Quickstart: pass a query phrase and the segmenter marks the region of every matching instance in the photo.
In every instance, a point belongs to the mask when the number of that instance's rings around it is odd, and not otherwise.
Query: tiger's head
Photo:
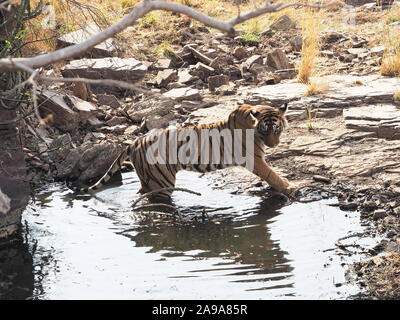
[[[278,108],[267,106],[261,106],[251,107],[250,114],[254,121],[253,125],[256,131],[255,134],[258,137],[263,141],[266,146],[270,147],[274,147],[278,145],[280,141],[280,136],[284,129],[287,125],[287,121],[285,117],[285,114],[288,108],[287,102],[285,104]]]

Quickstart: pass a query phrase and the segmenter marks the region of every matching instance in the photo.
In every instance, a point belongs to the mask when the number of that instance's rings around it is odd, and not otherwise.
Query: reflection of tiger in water
[[[90,187],[81,191],[95,190],[110,179],[111,175],[120,170],[124,162],[128,160],[132,163],[140,179],[141,185],[140,193],[145,193],[156,190],[174,187],[176,174],[179,170],[191,170],[201,172],[208,172],[227,167],[240,165],[244,166],[243,162],[238,164],[235,159],[227,160],[226,155],[232,152],[235,148],[241,150],[243,157],[251,157],[253,166],[250,170],[278,191],[291,195],[294,191],[294,187],[285,179],[279,176],[265,161],[264,146],[273,147],[278,146],[280,136],[287,123],[284,115],[287,109],[287,104],[279,108],[275,108],[267,106],[240,106],[230,114],[227,120],[210,124],[193,126],[186,128],[158,130],[159,136],[163,133],[167,142],[164,147],[165,159],[174,159],[174,161],[158,163],[149,160],[148,154],[155,140],[154,135],[149,134],[138,138],[130,145],[126,147],[101,179]],[[201,138],[205,131],[234,132],[239,130],[243,134],[241,139],[220,139],[217,147],[212,139],[207,136],[208,145],[197,144],[194,161],[180,161],[176,151],[190,140],[179,141],[173,152],[168,142],[174,131],[179,134],[186,130],[188,134],[194,133]],[[169,200],[173,190],[164,190],[154,194],[153,198]],[[246,148],[246,135],[252,132],[252,145]],[[154,153],[155,157],[164,151],[160,149]],[[202,158],[205,153],[204,148],[208,148],[207,156]]]

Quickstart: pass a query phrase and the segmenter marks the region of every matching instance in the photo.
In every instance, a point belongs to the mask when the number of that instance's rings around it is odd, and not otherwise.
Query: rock
[[[336,31],[329,31],[322,35],[322,41],[329,44],[337,42],[337,41],[342,39],[345,38],[344,35]]]
[[[168,127],[169,123],[172,121],[176,120],[176,116],[173,114],[171,113],[164,116],[155,116],[145,120],[145,125],[148,131],[149,130],[155,129]]]
[[[21,138],[20,134],[17,130],[17,124],[16,119],[20,119],[15,109],[8,109],[0,107],[0,188],[3,195],[0,204],[2,201],[2,213],[0,213],[0,239],[8,237],[16,233],[21,225],[21,215],[25,208],[30,198],[30,192],[29,183],[32,179],[27,175],[28,171],[25,162],[25,156],[21,143]],[[0,91],[4,90],[0,80]],[[5,263],[9,267],[7,259]],[[9,203],[7,197],[11,200]]]
[[[190,46],[187,46],[187,47],[191,53],[192,53],[195,58],[204,63],[207,65],[210,65],[212,63],[213,59],[210,58],[203,54],[197,50]]]
[[[346,122],[345,120],[346,128],[353,129],[355,129],[359,131],[376,132],[377,132],[379,125],[379,123],[375,121],[359,120],[347,120]]]
[[[370,105],[347,109],[343,110],[343,115],[345,120],[353,119],[356,120],[369,120],[376,121],[387,120],[391,120],[396,118],[400,118],[400,109],[393,105],[385,105]]]
[[[83,29],[77,30],[66,34],[62,36],[57,39],[57,49],[62,48],[81,43],[87,40],[102,31],[96,24],[91,24]],[[96,58],[109,57],[113,56],[116,51],[116,47],[112,39],[108,39],[103,42],[88,50],[79,56],[74,57],[77,58],[85,58],[83,57],[92,58]]]
[[[129,126],[129,127],[125,129],[124,134],[128,136],[131,136],[139,132],[140,128],[140,126],[136,125],[133,125]]]
[[[276,31],[282,31],[291,29],[296,27],[296,23],[286,15],[282,15],[284,16],[279,17],[276,21],[271,24],[270,29]]]
[[[386,211],[383,209],[378,209],[374,211],[373,217],[375,220],[382,219],[387,215]]]
[[[191,88],[185,87],[183,88],[176,88],[168,91],[163,94],[163,96],[169,98],[173,99],[177,101],[188,100],[201,100],[201,96],[199,91],[200,90]]]
[[[293,67],[290,63],[284,52],[280,49],[274,49],[274,50],[268,53],[267,56],[267,65],[278,70],[284,69],[288,69]]]
[[[212,76],[208,78],[208,87],[210,91],[213,91],[220,86],[229,84],[229,77],[225,75],[215,75],[217,76]]]
[[[104,123],[109,126],[113,126],[120,125],[127,122],[127,119],[124,117],[115,116],[113,117],[109,120]]]
[[[158,59],[154,66],[155,69],[169,69],[173,68],[173,64],[171,59]]]
[[[368,49],[364,48],[351,48],[347,49],[347,51],[349,54],[355,55],[359,57],[365,56],[368,52]]]
[[[133,105],[125,108],[125,111],[129,116],[131,120],[140,123],[143,119],[150,118],[156,116],[162,117],[167,115],[171,113],[174,109],[175,101],[168,99],[162,99],[164,100],[150,98],[136,103]]]
[[[383,46],[377,46],[370,49],[370,51],[371,55],[380,56],[382,56],[385,51],[385,47]]]
[[[351,108],[343,111],[346,127],[356,129],[360,131],[373,131],[377,133],[379,138],[400,139],[400,110],[392,105],[373,105],[371,106],[366,106],[355,108]]]
[[[72,141],[71,137],[69,133],[62,135],[53,140],[51,144],[49,146],[50,151],[48,153],[49,159],[55,164],[63,162],[69,153],[71,149],[73,149],[75,146]]]
[[[85,143],[90,142],[96,142],[94,141],[106,139],[106,135],[102,133],[98,132],[88,132],[84,138],[83,142]]]
[[[195,69],[196,73],[201,79],[205,80],[207,77],[215,72],[215,69],[200,62],[196,64]]]
[[[275,105],[279,105],[285,102],[291,102],[290,109],[304,109],[305,104],[316,104],[320,109],[327,108],[336,108],[338,110],[351,107],[365,106],[365,104],[372,104],[393,103],[393,92],[397,91],[400,84],[400,78],[394,78],[384,77],[377,75],[364,76],[334,75],[323,77],[330,85],[330,90],[322,95],[305,97],[304,93],[308,87],[304,84],[293,82],[281,83],[274,85],[260,86],[253,89],[243,89],[242,91],[251,98],[252,103],[269,103]],[[354,87],[355,81],[362,84]]]
[[[148,68],[141,62],[133,58],[115,58],[85,59],[75,60],[71,61],[61,69],[61,72],[64,77],[77,77],[93,79],[109,79],[129,81],[137,81],[142,79],[146,73]]]
[[[57,172],[56,177],[62,179],[76,180],[80,182],[86,182],[101,177],[109,168],[113,162],[118,156],[122,149],[120,145],[102,144],[94,144],[86,143],[70,151],[64,161],[60,163],[56,163]]]
[[[160,87],[166,87],[170,82],[175,81],[178,77],[178,76],[176,71],[172,69],[168,69],[160,71],[159,71],[156,77],[156,84]]]
[[[391,139],[400,139],[400,118],[396,118],[398,119],[388,120],[383,120],[379,122],[378,131],[378,137],[382,138]]]
[[[5,214],[10,210],[10,206],[11,200],[5,193],[4,194],[0,188],[0,214]]]
[[[244,64],[247,68],[248,69],[249,69],[253,66],[252,65],[256,63],[262,65],[263,63],[263,59],[261,55],[253,55],[247,59]]]
[[[209,66],[215,69],[220,69],[225,66],[227,65],[227,61],[224,57],[218,56],[210,63],[210,65]]]
[[[191,74],[189,70],[187,69],[183,69],[185,70],[179,70],[178,73],[178,82],[185,85],[189,85],[191,84],[198,79],[198,77]],[[170,89],[172,89],[171,87]]]
[[[234,84],[230,82],[229,84],[226,84],[219,87],[215,90],[216,95],[217,94],[226,96],[227,95],[232,95],[236,94],[236,90]]]
[[[293,50],[293,51],[300,52],[302,48],[302,45],[303,39],[301,35],[297,35],[297,36],[292,37],[289,41],[290,44]]]
[[[241,60],[247,57],[248,53],[247,54],[247,50],[246,50],[241,46],[239,46],[235,48],[233,52],[234,57],[235,57],[239,60]]]
[[[121,107],[121,105],[119,101],[114,95],[104,94],[99,94],[95,97],[97,97],[97,101],[99,105],[104,105],[112,107],[113,109],[117,109]]]
[[[97,128],[102,126],[103,124],[103,122],[98,119],[98,118],[94,116],[87,118],[87,123],[92,127]]]
[[[357,56],[354,54],[348,54],[344,53],[339,56],[339,61],[346,62],[352,62]]]
[[[76,128],[81,120],[85,120],[97,112],[97,108],[89,102],[85,101],[73,96],[65,95],[49,90],[43,90],[37,93],[40,105],[39,110],[43,117],[50,115],[52,116],[52,120],[57,127],[66,131],[72,130]]]

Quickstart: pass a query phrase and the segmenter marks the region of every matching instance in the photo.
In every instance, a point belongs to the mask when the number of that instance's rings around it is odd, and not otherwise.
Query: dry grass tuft
[[[380,74],[387,76],[400,77],[400,35],[397,34],[393,36],[388,32],[385,41],[385,52],[382,58],[382,62],[380,68]]]
[[[309,80],[307,88],[305,93],[304,94],[305,96],[309,96],[321,94],[326,93],[329,89],[329,85],[326,81],[325,79],[319,78],[315,78],[311,80]]]
[[[303,43],[301,51],[301,58],[300,62],[298,66],[298,74],[297,78],[299,82],[304,83],[308,83],[315,70],[316,58],[318,57],[320,48],[320,36],[321,24],[316,12],[312,12],[311,10],[305,10],[301,20],[302,33],[303,39]]]

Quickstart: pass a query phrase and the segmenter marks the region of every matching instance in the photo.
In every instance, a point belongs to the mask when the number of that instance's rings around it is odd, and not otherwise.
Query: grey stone
[[[154,66],[154,68],[159,69],[171,69],[173,66],[172,60],[171,59],[167,59],[163,58],[165,59],[158,59]]]
[[[90,180],[101,177],[108,170],[110,166],[117,157],[121,151],[121,146],[108,144],[94,144],[86,143],[70,151],[64,161],[60,163],[56,163],[57,172],[56,177],[62,179],[76,180],[82,182],[87,182]]]
[[[283,69],[288,69],[293,67],[290,63],[284,52],[280,49],[274,49],[274,50],[268,53],[267,56],[267,65],[278,70]]]
[[[159,71],[156,77],[156,84],[160,87],[165,87],[171,82],[175,81],[178,77],[177,73],[175,70],[171,69],[167,69],[165,70]]]
[[[296,27],[296,23],[286,15],[284,15],[280,17],[274,22],[270,25],[270,29],[272,30],[279,31],[288,30]]]
[[[128,136],[134,135],[136,133],[140,130],[140,126],[136,125],[133,125],[129,126],[129,127],[125,129],[124,134]]]
[[[78,112],[74,111],[68,103],[64,99],[64,95],[61,94],[54,91],[47,90],[43,90],[38,93],[39,106],[40,104],[39,110],[43,118],[48,115],[52,115],[53,119],[54,125],[62,130],[68,131],[74,129],[78,126],[80,119]]]
[[[263,63],[263,59],[261,55],[253,55],[247,59],[244,64],[248,70],[249,69],[250,69],[253,64],[257,63],[262,65]]]
[[[239,46],[235,48],[233,52],[234,57],[235,57],[240,60],[241,60],[247,57],[248,53],[246,49],[245,49],[241,46]]]
[[[315,104],[321,108],[346,108],[360,106],[367,104],[372,104],[393,103],[393,92],[397,91],[400,84],[400,78],[395,78],[383,77],[378,75],[362,76],[336,75],[323,77],[329,84],[330,91],[320,95],[305,97],[304,92],[308,89],[306,85],[294,81],[290,81],[273,85],[267,85],[252,89],[244,88],[239,89],[245,94],[251,97],[252,101],[255,101],[277,105],[287,102],[291,102],[291,108],[304,109],[304,104]],[[362,83],[361,85],[353,85],[357,82]]]
[[[145,120],[145,125],[148,131],[149,130],[161,128],[164,128],[168,126],[170,122],[176,119],[176,116],[173,114],[171,113],[164,116],[155,116]]]
[[[374,211],[373,217],[375,220],[380,219],[382,219],[386,217],[387,215],[386,211],[383,209],[378,209]]]
[[[113,126],[120,125],[127,122],[127,119],[125,117],[115,116],[113,117],[109,120],[104,123],[109,126]]]
[[[98,104],[100,105],[104,105],[112,107],[113,109],[117,109],[121,107],[121,105],[119,101],[114,95],[104,94],[98,94],[97,96],[96,94]]]
[[[0,191],[0,214],[6,214],[10,210],[10,206],[11,200],[8,196],[1,191],[1,188]]]
[[[158,116],[163,117],[170,113],[174,110],[175,101],[168,99],[162,99],[164,100],[150,98],[136,103],[131,106],[126,107],[125,110],[131,119],[136,122],[142,122],[143,119],[150,118],[153,116]]]
[[[201,96],[199,91],[200,90],[186,87],[184,88],[176,88],[168,91],[163,94],[164,97],[170,98],[178,101],[187,100],[201,100]]]
[[[300,52],[302,48],[303,39],[301,35],[299,35],[292,37],[289,41],[289,42],[293,50],[297,52]]]
[[[91,24],[83,29],[77,30],[66,34],[62,36],[57,39],[57,43],[58,49],[81,43],[86,41],[103,30],[95,24]],[[107,39],[105,41],[86,51],[82,54],[74,58],[84,58],[82,57],[95,58],[108,57],[113,56],[116,51],[116,47],[112,39]]]
[[[61,72],[64,77],[77,77],[93,79],[109,79],[131,81],[137,81],[142,79],[146,73],[148,68],[141,62],[133,58],[119,58],[113,57],[115,58],[85,59],[75,60],[71,61],[61,69]]]
[[[186,46],[196,59],[208,65],[210,65],[212,63],[213,59],[210,58],[204,54],[190,46]]]
[[[220,86],[229,84],[229,77],[225,75],[216,75],[208,78],[208,87],[210,91],[213,91]]]
[[[183,69],[185,70],[179,70],[178,73],[178,82],[182,84],[190,84],[197,80],[199,78],[193,75],[192,75],[188,69]]]

